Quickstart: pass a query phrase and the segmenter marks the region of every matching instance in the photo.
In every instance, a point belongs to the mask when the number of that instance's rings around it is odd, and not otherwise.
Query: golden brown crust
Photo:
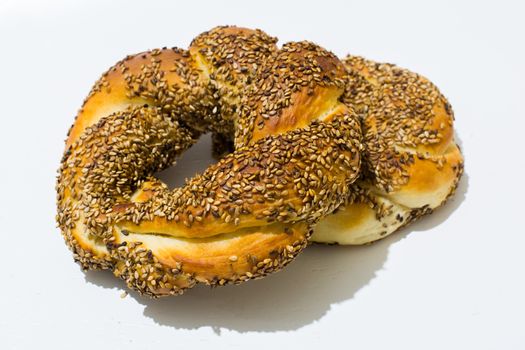
[[[247,134],[236,134],[236,144],[241,145],[256,141],[264,137],[307,126],[313,119],[330,120],[332,116],[341,113],[355,113],[338,100],[344,92],[344,86],[346,75],[345,67],[334,55],[309,42],[286,43],[277,54],[269,57],[258,75],[258,80],[247,93],[244,100],[241,121],[247,121],[251,123],[241,129]],[[286,73],[286,78],[282,79],[282,72]]]
[[[57,195],[58,209],[57,220],[67,242],[74,252],[76,258],[84,268],[112,268],[113,261],[107,248],[108,239],[104,235],[109,228],[103,222],[99,222],[99,217],[105,215],[113,210],[113,206],[119,202],[129,200],[134,190],[150,172],[157,171],[169,166],[178,155],[195,141],[195,134],[190,130],[181,128],[179,124],[163,114],[159,108],[142,106],[126,109],[102,118],[94,125],[88,126],[72,146],[67,148],[62,161],[57,184]],[[143,135],[149,135],[146,140]]]
[[[127,237],[119,233],[115,234],[117,244],[121,241],[132,242],[142,242],[136,246],[142,250],[137,253],[148,260],[148,252],[152,252],[151,257],[158,264],[154,271],[149,271],[146,281],[148,286],[141,289],[152,291],[155,295],[170,294],[176,294],[179,290],[171,288],[158,292],[155,286],[160,285],[166,277],[177,280],[170,285],[178,286],[180,290],[196,282],[212,285],[236,284],[249,279],[258,278],[280,269],[292,260],[306,245],[310,233],[309,225],[303,222],[295,224],[276,224],[246,229],[219,235],[212,238],[196,239],[179,239],[159,235],[127,233]],[[136,276],[134,272],[141,269],[136,260],[136,254],[131,254],[127,252],[121,256],[120,263],[116,269],[116,274],[124,277],[129,284],[142,283],[144,279],[140,276]],[[117,249],[123,250],[135,243],[128,244]],[[144,267],[152,262],[145,262]],[[151,281],[156,281],[152,286]]]
[[[193,118],[197,115],[212,115],[211,111],[215,100],[211,97],[212,93],[206,82],[202,80],[195,65],[190,58],[188,52],[175,48],[163,48],[128,56],[107,71],[102,76],[95,84],[85,101],[71,129],[66,144],[66,148],[79,138],[87,126],[94,125],[105,116],[124,110],[130,107],[148,104],[153,106],[162,105],[165,111],[173,114],[182,115],[189,119]]]

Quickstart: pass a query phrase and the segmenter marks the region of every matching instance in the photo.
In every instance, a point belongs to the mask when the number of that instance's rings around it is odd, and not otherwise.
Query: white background
[[[445,1],[404,3],[359,1],[355,2],[221,1],[150,2],[10,1],[0,1],[0,169],[1,199],[0,349],[131,349],[166,348],[261,349],[265,348],[430,349],[525,349],[525,306],[524,149],[525,7],[518,2]],[[455,197],[435,214],[372,246],[358,247],[311,246],[283,272],[241,286],[212,289],[200,286],[183,296],[153,301],[132,293],[124,299],[119,298],[125,286],[106,272],[83,273],[73,261],[54,222],[55,204],[54,183],[66,133],[84,97],[100,74],[125,55],[161,46],[186,47],[194,36],[220,23],[260,28],[285,41],[309,39],[341,55],[350,53],[399,64],[431,78],[449,99],[456,113],[456,130],[466,158],[466,172]],[[183,158],[181,165],[161,176],[173,186],[210,163],[208,138]]]

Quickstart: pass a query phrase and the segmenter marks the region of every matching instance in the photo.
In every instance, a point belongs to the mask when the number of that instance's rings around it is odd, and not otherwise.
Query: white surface
[[[0,340],[2,349],[127,349],[170,348],[257,349],[275,346],[279,348],[416,349],[525,349],[525,326],[525,229],[523,225],[524,128],[525,28],[523,3],[499,1],[492,4],[437,1],[433,3],[314,2],[260,1],[253,2],[187,1],[182,4],[170,3],[43,2],[1,1],[0,14],[1,183],[3,188],[0,212],[2,242],[0,292]],[[127,54],[162,46],[186,47],[195,35],[220,23],[260,28],[284,41],[309,39],[341,55],[349,53],[390,61],[424,74],[436,83],[450,100],[457,116],[456,126],[466,158],[466,172],[455,198],[439,211],[386,240],[368,247],[311,246],[284,271],[268,278],[240,286],[215,289],[197,288],[181,297],[151,301],[132,294],[120,300],[123,284],[105,272],[82,273],[71,257],[54,222],[55,208],[54,182],[66,132],[91,85],[103,71]],[[209,163],[209,138],[184,158],[184,165],[162,175],[173,184]]]

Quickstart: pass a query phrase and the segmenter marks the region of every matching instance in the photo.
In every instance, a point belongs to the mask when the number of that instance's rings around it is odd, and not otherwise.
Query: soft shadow
[[[222,328],[243,332],[255,331],[262,332],[285,331],[296,330],[321,318],[331,309],[332,305],[351,299],[358,291],[372,281],[387,259],[390,246],[406,237],[411,232],[428,230],[444,222],[461,204],[465,200],[468,189],[468,176],[465,172],[454,195],[446,205],[438,209],[432,214],[388,237],[371,245],[363,246],[339,246],[313,245],[309,247],[284,270],[260,280],[250,281],[241,285],[215,288],[200,286],[188,291],[182,296],[157,299],[149,299],[131,291],[130,296],[144,306],[144,315],[152,319],[158,324],[183,329],[194,329],[209,326],[219,333]],[[114,277],[108,272],[86,272],[85,281],[107,288],[126,289],[124,283]],[[210,147],[205,139],[197,152],[202,152]],[[187,169],[183,168],[187,177],[194,175]],[[180,185],[173,181],[170,186]],[[191,156],[188,161],[197,161]]]
[[[194,329],[209,326],[219,333],[222,328],[243,332],[255,331],[262,332],[285,331],[296,330],[321,318],[331,309],[331,305],[351,299],[357,291],[368,284],[382,267],[388,255],[388,249],[391,244],[404,238],[408,232],[402,232],[394,235],[372,245],[359,247],[315,245],[310,246],[284,270],[259,280],[251,281],[240,285],[214,288],[199,285],[181,296],[156,299],[142,297],[133,291],[128,295],[144,306],[144,315],[152,319],[158,324],[181,329]],[[86,281],[106,288],[126,289],[124,283],[112,276],[110,272],[90,271],[85,274]]]

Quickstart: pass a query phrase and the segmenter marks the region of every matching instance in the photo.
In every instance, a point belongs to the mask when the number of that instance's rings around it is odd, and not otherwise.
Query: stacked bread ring
[[[347,244],[360,244],[377,240],[440,205],[453,193],[462,171],[462,156],[453,140],[452,111],[436,87],[420,76],[390,65],[381,65],[354,56],[341,61],[331,53],[310,42],[287,43],[278,49],[275,40],[261,31],[232,27],[218,27],[197,37],[188,50],[162,48],[128,57],[103,74],[86,99],[69,133],[57,183],[58,224],[75,258],[84,269],[110,269],[132,288],[152,297],[178,294],[198,283],[221,285],[246,281],[281,269],[312,241]],[[180,154],[207,132],[213,133],[214,151],[221,160],[173,191],[153,177],[154,173],[172,165]]]
[[[443,204],[454,192],[463,171],[463,159],[459,148],[454,141],[453,114],[450,104],[433,84],[423,77],[390,64],[380,64],[356,56],[349,56],[343,61],[350,74],[343,101],[354,108],[360,116],[364,139],[363,165],[360,178],[354,184],[347,202],[318,224],[312,239],[319,242],[346,244],[365,244],[382,238]]]

